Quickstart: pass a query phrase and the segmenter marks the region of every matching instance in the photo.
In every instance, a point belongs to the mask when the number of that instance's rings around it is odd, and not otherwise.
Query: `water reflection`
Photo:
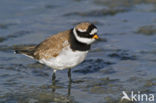
[[[68,83],[68,96],[72,95],[71,94],[71,86],[72,82],[71,79]]]

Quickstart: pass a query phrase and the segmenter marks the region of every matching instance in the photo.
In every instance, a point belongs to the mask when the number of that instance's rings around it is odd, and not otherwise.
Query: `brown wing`
[[[56,57],[61,51],[63,47],[67,46],[70,44],[66,44],[63,42],[68,41],[70,33],[70,30],[69,30],[67,31],[66,31],[53,35],[42,42],[37,46],[36,47],[34,53],[34,58],[36,59],[40,59],[45,58],[43,59],[48,59],[52,57]]]

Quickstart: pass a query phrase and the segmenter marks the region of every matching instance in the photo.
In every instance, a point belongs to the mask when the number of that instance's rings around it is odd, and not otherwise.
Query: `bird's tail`
[[[14,52],[17,54],[22,54],[27,56],[31,58],[34,58],[34,50],[36,46],[34,45],[23,45],[19,46],[15,46],[14,48]]]

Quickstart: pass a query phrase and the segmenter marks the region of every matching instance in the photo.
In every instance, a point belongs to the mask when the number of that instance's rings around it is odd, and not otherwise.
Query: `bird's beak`
[[[96,34],[91,38],[95,39],[99,39],[99,36]]]

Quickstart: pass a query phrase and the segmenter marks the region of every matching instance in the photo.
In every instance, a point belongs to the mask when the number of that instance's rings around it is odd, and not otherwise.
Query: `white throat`
[[[78,36],[78,35],[75,28],[73,29],[73,33],[75,37],[79,42],[83,43],[88,44],[88,45],[93,43],[95,40],[96,39],[90,38],[85,38]]]

